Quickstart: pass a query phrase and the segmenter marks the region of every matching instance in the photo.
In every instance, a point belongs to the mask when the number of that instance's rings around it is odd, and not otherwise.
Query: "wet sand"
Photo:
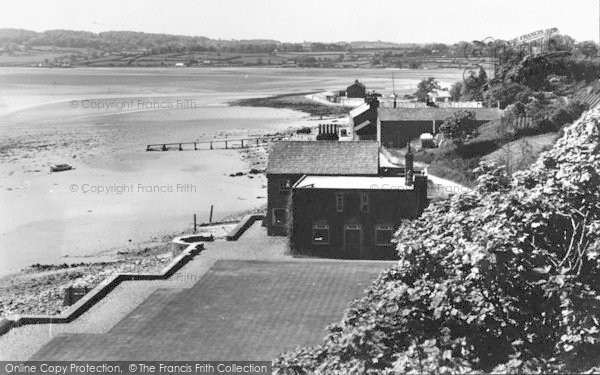
[[[370,89],[389,89],[392,84],[389,72],[360,70],[353,71],[264,69],[186,69],[0,69],[0,236],[0,276],[34,263],[64,263],[66,257],[139,248],[146,239],[180,232],[190,228],[194,212],[200,222],[208,221],[210,205],[214,205],[214,220],[259,207],[266,203],[266,178],[262,175],[228,177],[232,173],[247,171],[253,166],[236,151],[145,152],[147,143],[193,141],[266,134],[314,124],[307,114],[285,109],[238,107],[229,107],[225,104],[238,99],[341,88],[361,76]],[[459,71],[407,71],[402,79],[396,78],[396,87],[409,91],[422,77],[431,75],[447,81],[460,77]],[[49,165],[71,163],[76,169],[58,173],[49,173]]]

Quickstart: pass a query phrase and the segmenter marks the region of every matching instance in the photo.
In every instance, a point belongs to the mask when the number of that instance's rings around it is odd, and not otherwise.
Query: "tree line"
[[[328,43],[317,42],[307,43],[289,43],[266,39],[234,40],[213,39],[201,36],[192,36],[124,31],[111,31],[96,33],[86,31],[64,30],[51,30],[40,32],[21,29],[0,29],[0,45],[5,53],[22,48],[41,47],[86,48],[109,52],[115,52],[143,50],[150,53],[218,51],[223,52],[269,53],[278,52],[351,52],[355,50],[372,49],[374,54],[378,54],[378,50],[389,50],[379,56],[383,61],[397,56],[410,57],[466,57],[474,48],[483,49],[479,52],[485,56],[498,50],[503,41],[495,41],[486,45],[476,41],[470,42],[462,41],[451,44],[438,43],[418,44],[361,41]],[[575,55],[586,57],[596,56],[599,50],[598,45],[592,41],[577,42],[568,35],[557,34],[552,37],[549,44],[551,49],[569,51]]]

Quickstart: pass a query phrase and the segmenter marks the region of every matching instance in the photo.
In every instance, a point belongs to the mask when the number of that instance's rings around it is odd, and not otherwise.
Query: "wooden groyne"
[[[287,139],[287,136],[280,136],[246,138],[232,139],[217,139],[209,141],[183,142],[170,143],[148,144],[145,151],[171,151],[204,150],[227,149],[234,149],[247,148],[253,146],[257,146],[271,142]]]

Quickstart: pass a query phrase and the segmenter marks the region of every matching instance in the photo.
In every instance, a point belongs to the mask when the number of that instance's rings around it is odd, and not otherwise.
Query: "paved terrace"
[[[116,289],[72,323],[31,325],[15,328],[0,338],[0,360],[145,360],[181,360],[193,358],[205,360],[271,360],[283,351],[293,349],[299,345],[313,345],[321,342],[326,326],[340,319],[349,302],[360,295],[378,273],[393,263],[385,262],[294,259],[285,255],[286,238],[268,237],[258,221],[236,242],[217,241],[207,244],[207,248],[168,280],[123,282]]]

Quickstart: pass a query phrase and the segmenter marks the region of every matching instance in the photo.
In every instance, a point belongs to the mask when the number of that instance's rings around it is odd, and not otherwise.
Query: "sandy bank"
[[[313,93],[303,93],[285,94],[259,98],[242,99],[230,102],[230,105],[238,106],[259,107],[263,107],[291,109],[307,113],[313,116],[321,117],[336,117],[347,116],[348,112],[351,108],[326,105],[310,99],[306,98],[305,95]]]

